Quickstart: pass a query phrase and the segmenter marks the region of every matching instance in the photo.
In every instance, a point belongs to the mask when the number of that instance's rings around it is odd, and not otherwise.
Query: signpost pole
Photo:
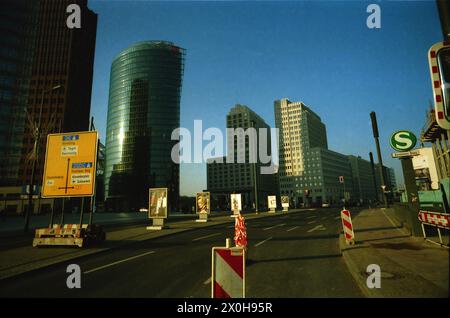
[[[52,228],[53,227],[54,219],[54,213],[55,199],[53,199],[52,207],[51,212],[50,221],[49,228]]]
[[[90,199],[90,211],[89,222],[89,226],[91,226],[93,221],[93,213],[94,203],[93,196],[91,196]]]
[[[63,225],[64,223],[64,218],[65,202],[65,197],[63,197],[62,200],[63,200],[62,203],[62,211],[61,216],[60,225]]]
[[[81,202],[80,217],[80,228],[82,228],[83,222],[84,205],[84,197],[81,197]]]

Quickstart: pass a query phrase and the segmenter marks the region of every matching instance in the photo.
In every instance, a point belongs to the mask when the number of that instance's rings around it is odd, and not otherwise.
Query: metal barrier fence
[[[444,244],[442,238],[441,231],[439,230],[443,229],[450,230],[450,225],[449,220],[450,214],[427,211],[420,210],[418,214],[418,218],[421,223],[423,235],[424,239],[432,243],[440,245],[449,248],[449,246]],[[436,227],[438,233],[439,239],[439,243],[438,243],[427,238],[425,229],[425,225]]]

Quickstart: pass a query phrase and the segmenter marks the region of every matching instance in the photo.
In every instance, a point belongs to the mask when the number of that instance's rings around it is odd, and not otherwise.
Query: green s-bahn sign
[[[400,130],[392,134],[390,141],[391,146],[394,150],[403,152],[405,151],[409,151],[415,147],[417,142],[417,138],[416,137],[412,132],[404,130]]]

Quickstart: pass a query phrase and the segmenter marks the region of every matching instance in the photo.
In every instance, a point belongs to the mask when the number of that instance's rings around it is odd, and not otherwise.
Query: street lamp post
[[[29,188],[28,199],[28,206],[26,211],[25,218],[24,232],[28,232],[29,228],[29,223],[30,217],[32,213],[32,205],[33,189],[35,181],[36,165],[38,160],[41,132],[41,126],[44,97],[46,93],[49,93],[62,87],[61,85],[57,85],[47,90],[42,91],[40,108],[39,112],[38,123],[33,132],[34,137],[33,158],[32,166],[31,177]]]

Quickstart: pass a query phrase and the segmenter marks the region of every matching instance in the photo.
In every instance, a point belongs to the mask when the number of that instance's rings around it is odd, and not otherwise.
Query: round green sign
[[[411,132],[406,130],[402,130],[396,132],[392,134],[390,141],[391,146],[394,150],[404,152],[404,151],[408,151],[412,149],[416,146],[417,140],[416,136]]]

